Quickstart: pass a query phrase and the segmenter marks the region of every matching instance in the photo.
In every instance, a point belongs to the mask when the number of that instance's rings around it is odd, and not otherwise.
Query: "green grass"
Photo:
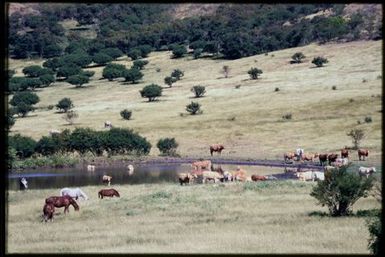
[[[367,241],[369,235],[365,222],[365,217],[370,214],[370,209],[379,208],[380,204],[372,197],[361,199],[353,207],[355,215],[350,217],[334,218],[320,214],[327,212],[327,208],[316,205],[316,200],[309,195],[314,182],[284,181],[277,182],[213,184],[181,186],[177,184],[121,185],[113,186],[120,192],[121,198],[107,198],[102,200],[97,198],[98,186],[90,186],[82,188],[90,198],[88,201],[79,201],[80,211],[76,213],[71,205],[69,214],[63,215],[63,208],[58,209],[53,222],[41,223],[42,209],[45,197],[59,194],[59,189],[19,191],[10,191],[8,195],[7,235],[6,248],[7,253],[113,253],[224,253],[329,253],[368,254]]]

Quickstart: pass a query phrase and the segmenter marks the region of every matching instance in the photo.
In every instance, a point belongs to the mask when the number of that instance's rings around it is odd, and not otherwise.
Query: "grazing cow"
[[[367,179],[370,175],[371,175],[376,172],[376,171],[375,167],[361,167],[363,166],[359,167],[359,168],[358,172],[360,176],[366,176]]]
[[[305,161],[309,161],[313,162],[315,158],[317,158],[319,156],[316,152],[315,154],[308,153],[306,154],[302,154],[302,160]]]
[[[344,148],[345,149],[341,149],[341,157],[344,158],[348,158],[349,157],[349,153],[348,149]]]
[[[361,156],[365,162],[365,157],[368,157],[368,153],[369,153],[368,149],[358,149],[358,155],[360,162],[361,160]]]
[[[103,182],[107,183],[108,182],[109,187],[112,179],[112,177],[107,175],[103,175],[102,179],[102,183]]]
[[[223,175],[218,173],[219,172],[209,171],[203,171],[202,173],[203,179],[203,183],[205,183],[209,180],[215,181],[213,182],[216,183],[216,182],[221,180],[222,178],[223,180]]]
[[[254,173],[251,177],[251,180],[254,181],[264,181],[268,179],[268,178],[267,176],[263,176],[255,174]]]
[[[334,166],[338,167],[347,166],[348,164],[348,158],[338,158],[334,161],[336,162],[333,162]]]
[[[211,156],[213,156],[213,152],[219,152],[217,153],[221,154],[221,152],[224,148],[225,147],[221,144],[213,144],[215,145],[210,145],[210,152]]]
[[[194,177],[192,174],[188,173],[181,173],[177,175],[179,176],[178,177],[181,187],[184,184],[188,184],[193,181]]]
[[[296,156],[298,161],[302,159],[302,155],[304,154],[304,150],[300,148],[297,148],[295,154]]]
[[[87,165],[87,171],[95,171],[95,165],[89,165],[91,164]]]
[[[295,158],[296,154],[293,152],[287,152],[285,153],[284,154],[284,161],[287,162],[289,160],[293,160]]]
[[[21,178],[19,182],[19,186],[20,190],[24,190],[28,188],[28,183],[25,177],[24,177],[22,178]]]
[[[104,128],[112,128],[112,124],[111,121],[105,121],[104,124]]]
[[[192,163],[192,167],[196,170],[206,169],[210,169],[212,165],[211,161],[209,160],[206,160],[202,161],[197,161]]]
[[[335,162],[338,157],[338,154],[337,154],[331,153],[333,154],[329,154],[327,158],[328,158],[328,162],[330,166],[332,162]]]
[[[44,220],[46,223],[48,219],[50,221],[52,222],[53,220],[55,209],[54,205],[51,203],[48,204],[46,203],[43,208],[43,219],[42,221]]]
[[[307,181],[311,180],[312,181],[319,180],[323,180],[325,179],[324,174],[323,172],[315,171],[305,171],[303,172],[298,172],[295,174],[299,179],[299,180],[303,181]]]
[[[326,163],[328,158],[328,154],[319,154],[318,156],[321,167],[322,165],[323,167],[324,163]]]

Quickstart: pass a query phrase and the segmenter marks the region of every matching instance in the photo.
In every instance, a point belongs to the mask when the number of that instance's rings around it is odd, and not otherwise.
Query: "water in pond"
[[[8,185],[9,190],[19,190],[19,181],[23,176],[28,180],[28,189],[62,188],[65,187],[78,187],[90,185],[102,185],[102,175],[108,175],[112,177],[111,185],[118,184],[132,184],[155,183],[169,182],[170,183],[178,183],[177,174],[181,172],[187,172],[191,170],[191,164],[151,164],[147,165],[137,165],[133,174],[129,174],[126,168],[97,168],[92,172],[82,169],[67,168],[65,169],[45,169],[43,172],[37,169],[31,170],[25,170],[21,172],[14,172],[9,174]],[[248,175],[254,174],[267,175],[273,174],[276,175],[283,172],[283,168],[275,168],[256,166],[239,166],[243,169],[247,171]],[[234,171],[237,165],[221,165],[224,170]]]

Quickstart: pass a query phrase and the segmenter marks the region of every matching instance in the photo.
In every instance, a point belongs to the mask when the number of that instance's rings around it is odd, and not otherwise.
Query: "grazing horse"
[[[349,153],[348,149],[344,148],[345,149],[341,149],[341,158],[348,158],[349,157]]]
[[[251,176],[251,180],[254,181],[264,181],[268,179],[268,177],[264,176],[262,176],[254,174]]]
[[[221,154],[221,152],[224,148],[225,149],[223,145],[221,144],[212,144],[214,145],[210,145],[210,152],[211,156],[213,156],[213,152],[219,152],[217,153]]]
[[[28,183],[25,177],[24,176],[21,180],[20,178],[19,184],[20,190],[24,190],[28,188]]]
[[[365,162],[365,157],[369,157],[368,156],[369,151],[366,149],[358,149],[358,155],[360,162],[361,160],[361,156]]]
[[[88,198],[86,194],[79,188],[73,188],[75,189],[68,188],[64,188],[60,190],[60,194],[61,196],[68,195],[77,200],[80,197],[86,200],[88,200]]]
[[[103,175],[102,179],[102,183],[103,182],[107,183],[108,181],[108,185],[109,187],[112,179],[112,177],[107,175]]]
[[[52,196],[48,198],[45,199],[45,203],[48,204],[52,204],[56,207],[58,208],[65,207],[64,211],[64,215],[67,212],[69,212],[69,206],[71,205],[74,207],[75,211],[79,211],[79,207],[75,200],[70,196],[66,195],[64,196]]]
[[[103,199],[104,196],[110,197],[117,196],[115,197],[120,197],[120,194],[114,189],[103,189],[98,192],[98,197],[102,199]]]
[[[47,220],[53,221],[53,217],[55,210],[55,208],[53,204],[48,204],[46,203],[43,208],[43,214],[42,216],[44,221],[47,222]]]
[[[327,158],[328,158],[328,162],[330,166],[331,164],[331,163],[336,161],[338,157],[338,154],[337,154],[331,153],[333,154],[329,154]]]

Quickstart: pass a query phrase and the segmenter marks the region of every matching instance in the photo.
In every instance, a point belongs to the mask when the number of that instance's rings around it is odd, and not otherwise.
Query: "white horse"
[[[74,198],[78,199],[80,197],[85,198],[83,199],[88,200],[88,198],[86,194],[79,188],[73,188],[75,189],[67,188],[63,188],[62,190],[61,188],[60,194],[61,196],[68,195]]]

